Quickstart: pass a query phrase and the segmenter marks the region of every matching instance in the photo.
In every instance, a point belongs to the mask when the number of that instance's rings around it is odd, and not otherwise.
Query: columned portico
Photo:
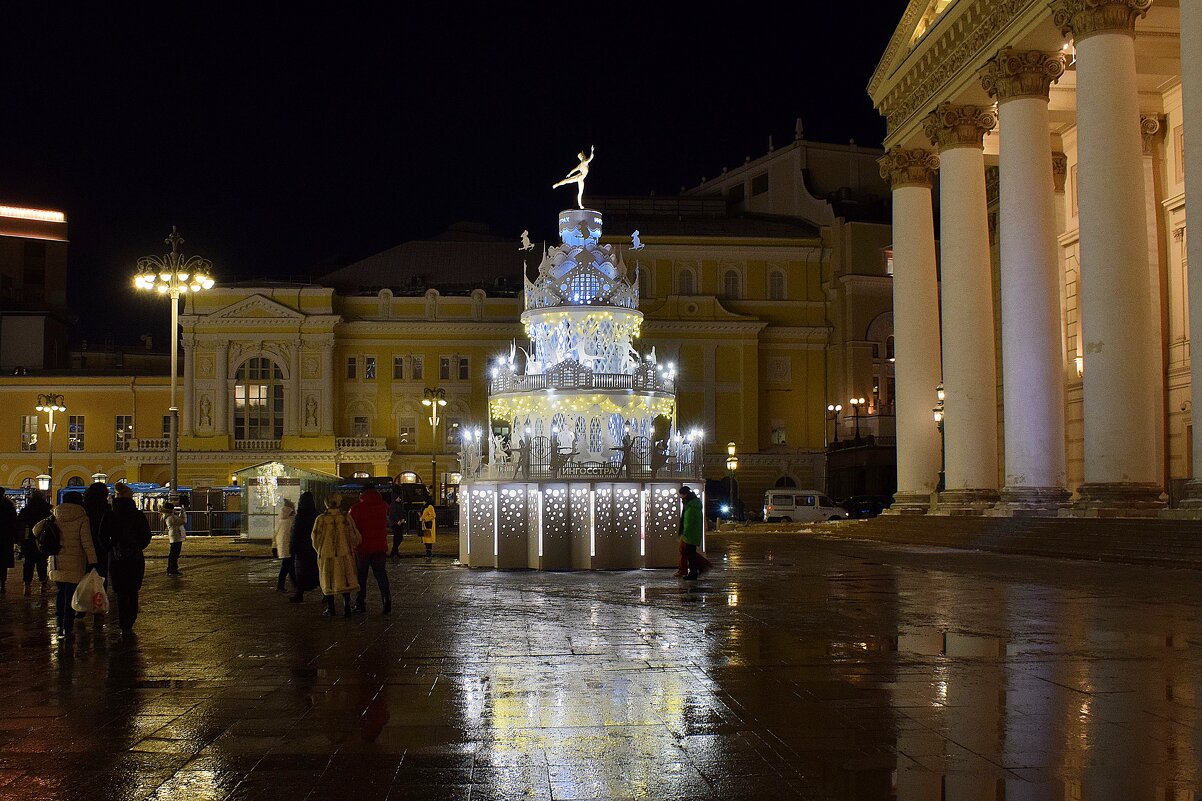
[[[946,396],[944,422],[946,460],[944,489],[939,498],[940,511],[978,514],[998,500],[997,388],[994,337],[994,311],[989,246],[983,150],[983,135],[996,125],[996,117],[989,108],[943,103],[924,121],[924,132],[939,149],[941,270],[940,291],[943,352],[943,382]]]
[[[1061,0],[1054,5],[1054,22],[1075,39],[1077,84],[1076,88],[1081,272],[1081,316],[1084,341],[1084,439],[1085,473],[1078,504],[1082,512],[1130,512],[1162,506],[1156,448],[1149,445],[1160,436],[1153,414],[1162,380],[1148,270],[1148,239],[1145,218],[1145,194],[1134,37],[1136,18],[1145,14],[1152,0]]]
[[[1057,225],[1051,148],[1049,144],[1049,88],[1065,71],[1062,55],[1006,48],[997,54],[981,75],[983,88],[998,101],[1000,136],[1000,279],[1005,450],[1005,477],[998,512],[1014,514],[1051,513],[1067,504],[1064,405],[1065,383],[1057,244]]]
[[[1202,85],[1202,4],[1186,2],[1180,8],[1180,30],[1182,77],[1183,124],[1189,134],[1184,137],[1184,160],[1185,184],[1193,202],[1186,205],[1187,226],[1185,235],[1188,269],[1188,310],[1190,321],[1202,320],[1202,202],[1196,199],[1202,192]],[[1192,395],[1192,475],[1186,486],[1187,500],[1181,505],[1202,509],[1202,391],[1202,357],[1194,350],[1195,357],[1190,360]],[[1191,333],[1202,331],[1202,326],[1194,323]]]
[[[924,514],[930,509],[932,496],[936,489],[941,460],[940,435],[932,420],[931,410],[936,386],[940,383],[940,338],[938,318],[938,286],[932,200],[932,181],[938,158],[927,149],[894,149],[880,159],[881,175],[891,182],[893,198],[893,292],[896,382],[897,488],[892,512],[906,514]]]

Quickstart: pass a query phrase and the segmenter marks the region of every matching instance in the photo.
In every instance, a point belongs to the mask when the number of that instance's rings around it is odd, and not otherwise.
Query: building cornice
[[[747,336],[754,336],[770,325],[766,322],[720,321],[707,320],[695,321],[646,320],[643,327],[643,337],[662,335],[670,333],[716,333]]]

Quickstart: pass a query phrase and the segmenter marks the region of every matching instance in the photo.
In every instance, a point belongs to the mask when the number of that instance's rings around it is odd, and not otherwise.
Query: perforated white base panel
[[[460,562],[473,567],[524,568],[551,570],[661,568],[674,567],[678,564],[679,482],[467,482],[461,486],[460,533]],[[700,495],[702,489],[700,482],[684,482]]]

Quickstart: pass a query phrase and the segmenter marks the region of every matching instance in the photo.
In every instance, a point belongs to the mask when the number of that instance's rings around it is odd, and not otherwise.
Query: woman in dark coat
[[[35,568],[41,583],[41,589],[43,596],[49,589],[47,566],[47,557],[39,551],[32,531],[34,526],[51,515],[52,509],[39,490],[30,490],[24,508],[18,513],[19,531],[21,535],[23,567],[24,595],[30,596]]]
[[[296,593],[288,599],[294,603],[303,602],[303,592],[318,588],[319,581],[317,553],[312,542],[312,531],[318,515],[315,499],[312,492],[306,491],[300,497],[296,509],[290,543],[290,549],[293,557],[296,576]]]
[[[105,588],[108,589],[109,559],[110,543],[101,535],[101,523],[104,516],[110,510],[108,486],[102,482],[94,482],[83,492],[83,501],[89,523],[91,536],[96,556],[95,568],[104,581]],[[97,613],[94,617],[95,626],[103,625],[104,616]]]
[[[144,549],[151,543],[151,533],[149,524],[144,513],[136,507],[130,487],[124,484],[117,484],[111,510],[104,515],[100,528],[100,535],[110,546],[110,578],[113,590],[117,593],[119,625],[124,633],[131,632],[137,617],[139,605],[139,594],[145,571]]]

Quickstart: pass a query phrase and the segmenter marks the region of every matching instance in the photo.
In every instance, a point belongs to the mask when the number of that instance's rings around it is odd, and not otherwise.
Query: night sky
[[[865,85],[906,5],[905,0],[760,5],[696,4],[685,15],[632,4],[558,4],[540,12],[533,3],[484,14],[465,5],[253,3],[226,12],[221,4],[90,4],[88,8],[8,9],[0,79],[0,201],[64,209],[70,218],[72,303],[87,336],[113,331],[122,339],[166,328],[164,304],[135,297],[128,281],[136,256],[164,251],[163,238],[175,223],[187,241],[184,250],[212,258],[218,280],[305,279],[407,240],[431,235],[460,219],[486,222],[515,237],[526,226],[535,240],[553,235],[554,213],[572,202],[570,190],[549,187],[575,164],[575,152],[594,143],[599,151],[587,187],[594,194],[669,194],[765,152],[769,135],[787,145],[799,114],[809,139],[879,145],[885,129],[866,94]]]

